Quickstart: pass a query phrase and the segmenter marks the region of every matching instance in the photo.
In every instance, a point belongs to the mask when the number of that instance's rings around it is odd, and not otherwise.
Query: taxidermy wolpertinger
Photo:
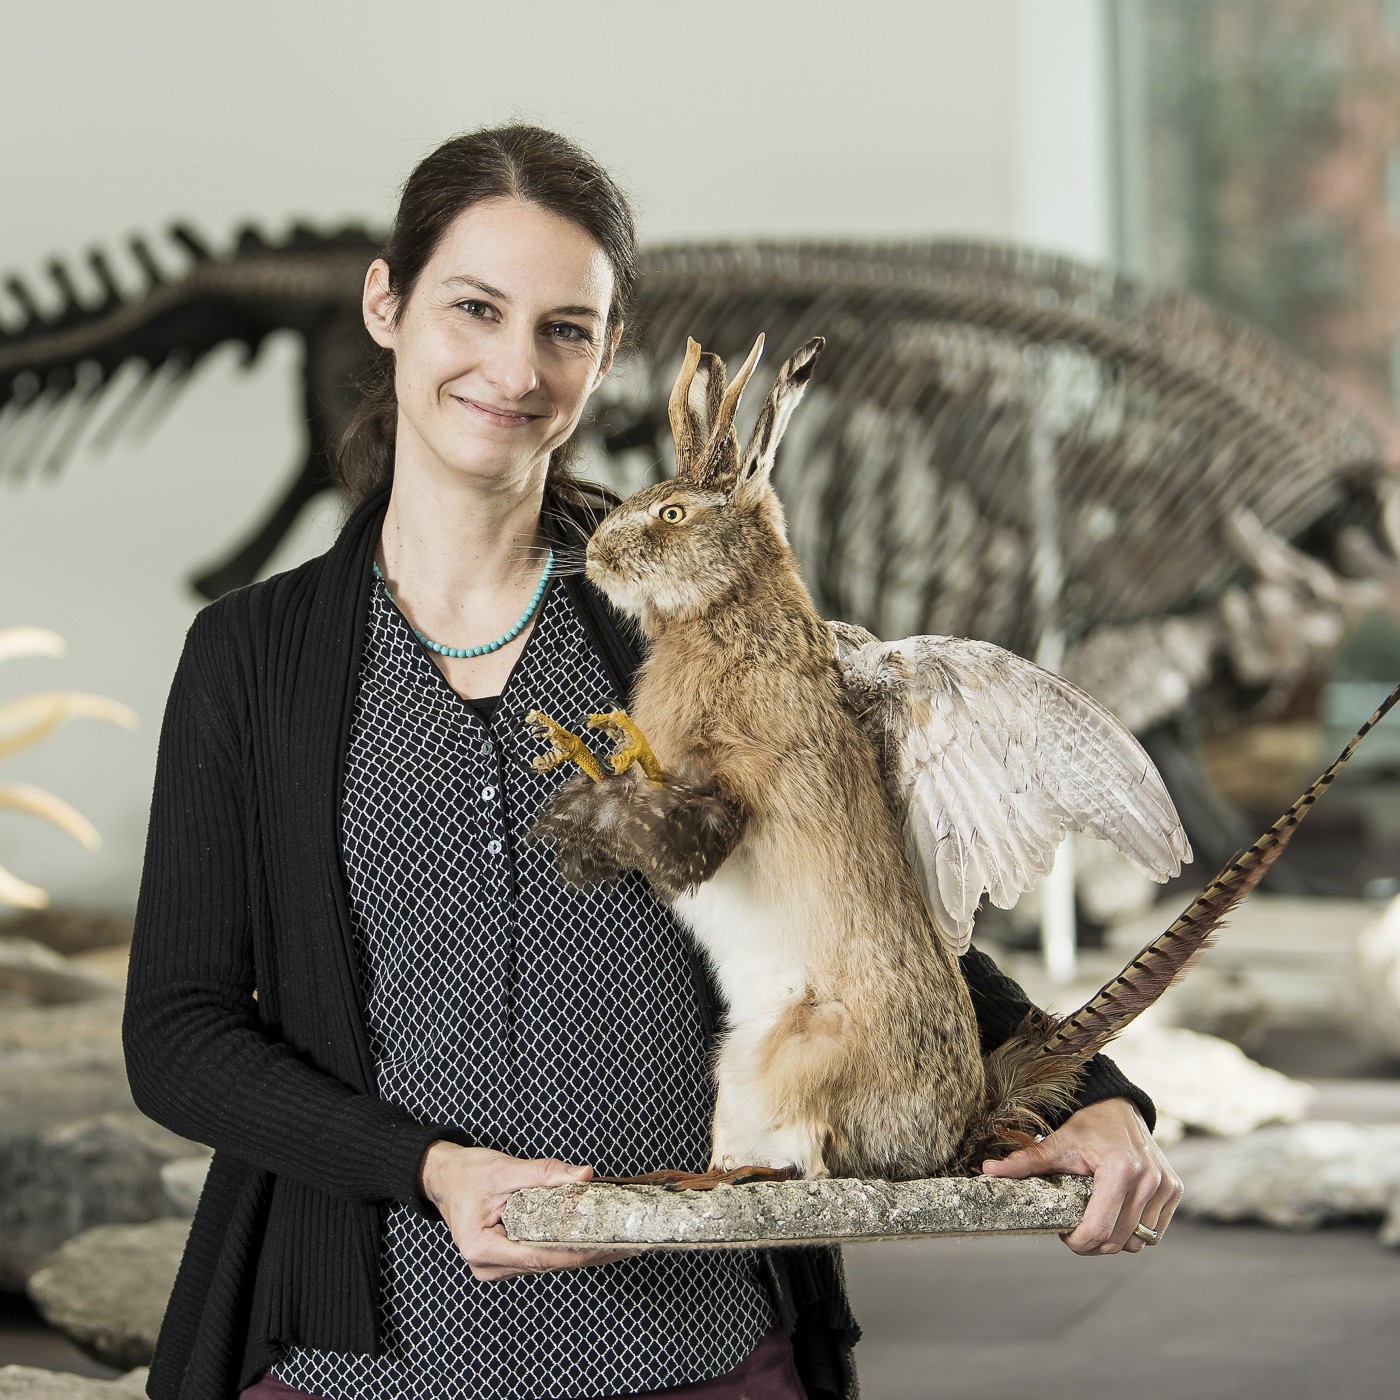
[[[552,840],[565,878],[586,883],[638,868],[690,928],[710,959],[729,1013],[718,1053],[712,1167],[743,1179],[753,1167],[894,1180],[968,1170],[1021,1144],[1067,1106],[1084,1063],[1185,969],[1225,912],[1256,882],[1338,763],[1264,840],[1231,864],[1176,924],[1079,1012],[1063,1021],[1034,1013],[1007,1043],[983,1059],[969,993],[958,966],[982,892],[1004,908],[1046,870],[1067,830],[1086,831],[1112,842],[1152,879],[1166,880],[1191,854],[1165,787],[1135,738],[1094,700],[1057,676],[988,643],[932,636],[888,643],[820,618],[799,578],[770,476],[778,444],[824,342],[809,340],[782,367],[744,451],[733,418],[762,346],[762,336],[734,380],[692,340],[670,402],[678,475],[632,495],[603,520],[586,548],[587,575],[617,607],[634,616],[651,644],[628,710],[589,717],[618,743],[607,775],[578,735],[543,714],[530,717],[553,749],[535,762],[544,769],[570,759],[584,769],[552,795],[534,829]]]

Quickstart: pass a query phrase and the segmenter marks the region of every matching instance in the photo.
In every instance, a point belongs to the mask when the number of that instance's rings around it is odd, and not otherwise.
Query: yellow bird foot
[[[603,768],[583,739],[541,712],[532,710],[525,717],[526,723],[539,739],[551,745],[549,752],[534,757],[530,762],[538,772],[548,772],[564,763],[573,763],[595,783],[604,780]]]
[[[614,742],[615,746],[607,761],[615,774],[620,775],[628,770],[635,761],[651,782],[659,785],[663,780],[663,771],[644,736],[631,719],[622,710],[612,710],[604,713],[592,714],[588,717],[588,726],[604,730]]]

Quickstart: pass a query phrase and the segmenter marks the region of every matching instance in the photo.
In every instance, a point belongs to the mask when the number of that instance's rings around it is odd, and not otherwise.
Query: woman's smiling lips
[[[492,425],[507,428],[520,427],[542,415],[495,408],[454,394],[452,397],[482,420]]]

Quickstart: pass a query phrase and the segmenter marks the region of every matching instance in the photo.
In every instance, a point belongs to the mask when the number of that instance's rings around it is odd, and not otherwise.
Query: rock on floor
[[[1143,1016],[1112,1044],[1108,1052],[1126,1075],[1153,1099],[1158,1111],[1157,1139],[1175,1143],[1187,1128],[1220,1136],[1241,1136],[1269,1123],[1291,1123],[1301,1120],[1316,1092],[1309,1086],[1257,1063],[1228,1041],[1185,1028],[1162,1025]]]
[[[0,1400],[121,1400],[130,1396],[145,1397],[147,1368],[140,1367],[110,1381],[92,1379],[71,1373],[17,1365],[0,1366]]]
[[[0,1057],[18,1051],[62,1050],[88,1046],[103,1046],[119,1049],[124,998],[120,989],[113,989],[108,996],[57,1006],[41,1006],[24,997],[19,1004],[5,1005],[0,1020]],[[0,999],[6,994],[0,988]]]
[[[20,937],[0,935],[0,987],[23,996],[40,1005],[57,1005],[104,998],[121,989],[118,984],[32,940]]]
[[[1350,999],[1357,1013],[1357,1026],[1367,1041],[1387,1054],[1400,1056],[1400,896],[1390,902],[1376,920],[1358,935],[1354,949],[1353,975],[1350,987]]]
[[[91,1225],[119,1221],[144,1221],[171,1213],[159,1172],[164,1163],[202,1150],[148,1120],[136,1110],[129,1094],[119,1046],[86,1045],[13,1051],[0,1056],[0,1290],[19,1292],[37,1260],[66,1239]]]
[[[150,1360],[188,1234],[188,1220],[156,1220],[138,1225],[99,1225],[67,1241],[46,1258],[28,1282],[28,1293],[45,1319],[93,1357],[111,1366],[127,1368],[143,1365]]]
[[[1230,1141],[1187,1140],[1173,1149],[1171,1162],[1188,1186],[1181,1208],[1186,1213],[1224,1221],[1254,1220],[1288,1229],[1309,1229],[1339,1219],[1372,1218],[1383,1220],[1382,1242],[1400,1248],[1400,1125],[1368,1125],[1321,1121],[1270,1128]]]
[[[0,936],[23,937],[39,943],[61,954],[69,955],[101,948],[129,945],[133,936],[134,910],[116,912],[77,906],[53,904],[39,910],[0,910]]]
[[[160,1176],[169,1206],[169,1214],[193,1219],[204,1186],[212,1159],[211,1153],[199,1156],[179,1158],[165,1163],[160,1170]]]
[[[508,1236],[519,1241],[572,1245],[635,1244],[662,1247],[766,1246],[950,1236],[1058,1232],[1073,1228],[1082,1216],[1090,1185],[1088,1178],[1063,1176],[1020,1181],[982,1177],[939,1178],[902,1182],[835,1180],[758,1183],[679,1193],[648,1186],[585,1185],[520,1190],[510,1197],[503,1217]]]

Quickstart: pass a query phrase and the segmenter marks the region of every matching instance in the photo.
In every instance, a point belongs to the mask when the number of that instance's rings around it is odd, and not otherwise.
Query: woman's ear
[[[393,318],[396,307],[396,300],[389,288],[389,267],[383,259],[376,259],[367,270],[362,297],[362,313],[365,326],[375,343],[385,349],[393,349],[395,328]]]

